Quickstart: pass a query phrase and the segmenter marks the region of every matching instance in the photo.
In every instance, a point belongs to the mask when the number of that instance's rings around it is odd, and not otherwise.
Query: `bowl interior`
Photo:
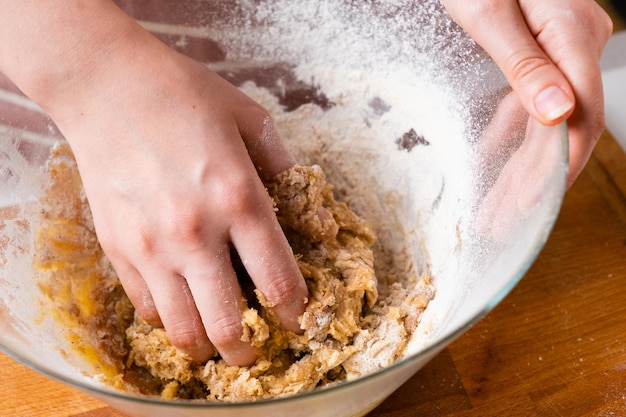
[[[41,293],[33,281],[34,233],[29,221],[36,211],[44,180],[42,168],[52,144],[63,138],[51,119],[6,80],[0,80],[0,233],[0,348],[42,372],[89,391],[120,408],[137,415],[154,415],[158,412],[200,416],[208,408],[215,415],[255,413],[263,406],[277,415],[318,415],[339,415],[362,415],[382,400],[440,350],[495,306],[521,278],[544,244],[560,208],[567,172],[567,132],[565,124],[546,128],[529,119],[493,62],[451,21],[437,1],[411,2],[349,2],[292,0],[207,2],[199,0],[170,2],[158,1],[117,2],[148,30],[175,49],[200,60],[271,110],[283,139],[302,164],[321,164],[339,196],[372,224],[379,237],[374,253],[393,262],[404,262],[407,254],[414,268],[431,273],[437,294],[429,305],[411,342],[405,359],[370,376],[329,389],[278,400],[232,405],[169,403],[114,392],[95,381],[88,358],[66,354],[72,350],[62,330],[41,311]]]

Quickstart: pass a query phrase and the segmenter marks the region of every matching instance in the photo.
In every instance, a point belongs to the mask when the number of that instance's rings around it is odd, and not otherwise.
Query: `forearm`
[[[68,97],[75,90],[84,88],[90,81],[95,81],[99,76],[98,72],[110,67],[102,64],[111,60],[113,56],[120,53],[119,48],[139,30],[137,25],[109,0],[0,0],[0,66],[0,71],[10,78],[23,92],[48,111],[61,96]]]

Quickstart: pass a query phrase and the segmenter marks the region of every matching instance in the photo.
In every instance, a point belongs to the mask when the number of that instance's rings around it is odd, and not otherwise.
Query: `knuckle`
[[[246,107],[246,125],[248,127],[244,129],[242,136],[245,142],[252,160],[256,160],[267,148],[271,149],[277,146],[281,142],[280,137],[277,131],[271,115],[268,110],[260,106],[255,103],[255,105]]]
[[[271,116],[269,111],[264,107],[255,101],[248,99],[248,100],[238,103],[237,110],[238,110],[238,114],[245,118],[246,122],[251,127],[257,129],[262,127],[266,123],[271,120]]]
[[[263,294],[272,305],[284,305],[289,304],[301,295],[303,288],[299,279],[295,275],[284,273],[277,273],[269,283]]]
[[[136,247],[139,248],[140,253],[147,257],[152,258],[155,253],[156,241],[155,236],[151,233],[144,230],[140,230],[136,237],[138,241]]]
[[[135,302],[134,304],[137,315],[150,324],[159,328],[162,324],[160,317],[156,309],[152,303],[152,305],[148,305],[142,302]]]
[[[484,22],[485,17],[490,17],[496,15],[500,13],[502,9],[502,3],[498,0],[481,0],[479,1],[469,2],[472,4],[467,6],[466,13],[468,13],[464,16],[472,27],[476,27]]]
[[[570,24],[586,36],[596,36],[603,44],[607,42],[613,31],[613,22],[610,16],[601,6],[594,2],[580,2],[572,5],[570,10],[566,14],[571,21]]]
[[[163,222],[164,234],[170,241],[177,242],[188,245],[194,245],[201,240],[201,236],[203,232],[203,220],[205,216],[204,210],[195,204],[184,204],[180,200],[169,205],[171,206],[163,212]]]
[[[601,29],[597,31],[604,43],[608,42],[609,39],[613,32],[613,21],[610,16],[603,8],[599,7],[599,11],[597,19],[599,20],[598,27]]]
[[[241,317],[223,317],[212,322],[209,327],[209,337],[212,343],[222,349],[241,343],[241,339],[243,334],[243,329],[241,321]]]
[[[250,106],[247,110],[247,116],[262,128],[266,124],[271,121],[271,115],[267,109],[255,103],[255,105]]]
[[[511,78],[517,81],[521,81],[533,76],[542,70],[551,68],[551,63],[544,57],[531,54],[529,56],[528,51],[519,51],[509,57],[509,63],[507,66],[510,70]]]
[[[256,213],[260,205],[264,203],[269,204],[269,196],[266,200],[261,197],[267,195],[263,188],[259,186],[260,180],[244,173],[234,174],[228,179],[228,183],[223,187],[222,198],[223,207],[235,218],[250,216]]]
[[[206,337],[204,331],[193,324],[193,323],[185,321],[168,327],[166,330],[169,338],[174,346],[185,352],[192,352],[206,344],[204,341]]]

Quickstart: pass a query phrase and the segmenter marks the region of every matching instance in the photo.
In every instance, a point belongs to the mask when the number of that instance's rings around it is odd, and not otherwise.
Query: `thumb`
[[[462,2],[450,0],[445,2],[451,15],[485,50],[493,59],[521,100],[524,107],[530,115],[541,123],[547,125],[554,125],[568,118],[575,107],[575,96],[566,78],[537,42],[535,36],[531,31],[517,2],[504,2],[482,1],[472,2],[470,7]]]

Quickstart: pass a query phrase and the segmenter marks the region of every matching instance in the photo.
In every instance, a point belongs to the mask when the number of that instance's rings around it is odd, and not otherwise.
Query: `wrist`
[[[0,0],[0,6],[6,6],[6,15],[0,18],[0,41],[4,47],[0,54],[0,69],[28,96],[54,117],[58,109],[87,93],[93,84],[101,81],[103,73],[115,65],[115,56],[122,52],[120,48],[127,45],[143,29],[109,0],[92,0],[85,2],[70,0],[48,0],[44,2],[33,0],[22,0],[16,3]]]

